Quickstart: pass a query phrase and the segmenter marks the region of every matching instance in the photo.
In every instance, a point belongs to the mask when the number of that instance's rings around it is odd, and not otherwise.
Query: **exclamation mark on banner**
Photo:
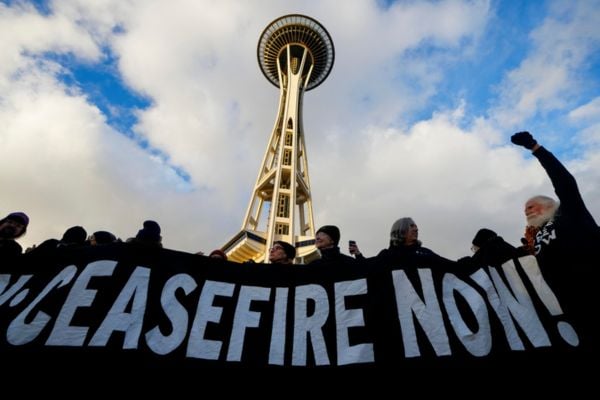
[[[521,265],[537,293],[539,297],[552,316],[562,315],[563,313],[557,298],[549,286],[548,286],[543,277],[540,269],[534,256],[527,256],[518,259]],[[557,325],[560,336],[569,344],[574,347],[579,346],[579,338],[573,327],[567,322],[563,321],[559,321]]]

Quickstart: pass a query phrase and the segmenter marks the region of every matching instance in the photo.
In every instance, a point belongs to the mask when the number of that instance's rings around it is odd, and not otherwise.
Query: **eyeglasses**
[[[284,248],[280,245],[276,245],[272,247],[271,246],[270,251],[280,250],[284,250]]]

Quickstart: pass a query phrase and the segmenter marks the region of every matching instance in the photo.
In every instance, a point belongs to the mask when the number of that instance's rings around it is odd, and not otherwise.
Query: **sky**
[[[524,201],[537,194],[556,195],[544,170],[530,152],[509,142],[513,133],[526,130],[565,164],[575,177],[590,212],[600,220],[600,0],[564,1],[531,1],[459,0],[441,1],[323,0],[97,0],[18,1],[0,0],[0,217],[14,211],[25,211],[31,219],[27,234],[18,240],[24,249],[49,238],[59,238],[68,227],[81,224],[89,233],[107,229],[123,239],[134,236],[147,218],[161,224],[164,247],[192,253],[220,248],[240,230],[276,116],[279,92],[261,73],[255,51],[261,32],[270,22],[286,14],[303,14],[318,20],[328,31],[335,46],[335,61],[328,79],[304,96],[303,119],[316,228],[333,223],[341,228],[341,250],[347,253],[347,240],[356,240],[364,255],[374,255],[389,244],[389,231],[396,218],[413,217],[423,245],[452,260],[469,254],[473,235],[485,226],[517,246],[525,228]]]

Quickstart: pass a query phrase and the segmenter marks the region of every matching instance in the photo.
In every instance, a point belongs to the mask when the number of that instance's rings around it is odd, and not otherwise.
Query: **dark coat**
[[[22,249],[21,245],[12,239],[0,239],[0,258],[5,259],[15,257],[22,254]]]
[[[420,242],[415,243],[415,244],[407,246],[402,245],[398,246],[390,246],[389,248],[381,250],[376,257],[379,261],[386,264],[405,265],[419,267],[427,267],[448,266],[450,262],[452,266],[455,266],[453,262],[438,255],[430,249],[423,247]]]
[[[464,257],[458,260],[459,263],[477,268],[488,266],[498,267],[506,262],[506,261],[526,255],[524,251],[508,243],[500,236],[495,236],[484,243],[474,255],[469,257]]]
[[[338,246],[320,251],[322,257],[313,261],[308,264],[314,266],[341,266],[350,264],[351,265],[355,265],[356,261],[354,258],[341,253]]]
[[[586,206],[580,193],[575,179],[553,154],[541,146],[533,154],[539,161],[548,174],[560,202],[560,205],[553,219],[542,226],[537,233],[535,239],[535,255],[545,280],[556,295],[567,320],[575,329],[581,342],[586,346],[591,345],[597,354],[600,342],[596,318],[599,303],[597,292],[600,263],[599,251],[600,247],[600,229]]]
[[[600,246],[600,230],[593,217],[588,210],[580,193],[575,179],[553,154],[544,148],[541,147],[532,154],[538,159],[550,178],[560,203],[559,207],[553,219],[542,226],[537,233],[534,244],[536,256],[540,265],[562,264],[567,260],[575,258],[586,265],[591,262],[590,257],[598,260],[598,246]]]

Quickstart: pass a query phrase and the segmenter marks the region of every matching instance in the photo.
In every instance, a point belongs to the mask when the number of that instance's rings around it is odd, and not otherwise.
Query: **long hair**
[[[414,222],[413,218],[408,217],[404,217],[395,221],[391,228],[390,237],[390,246],[398,246],[405,245],[406,237],[409,228]],[[421,242],[417,240],[417,244],[421,246]]]

